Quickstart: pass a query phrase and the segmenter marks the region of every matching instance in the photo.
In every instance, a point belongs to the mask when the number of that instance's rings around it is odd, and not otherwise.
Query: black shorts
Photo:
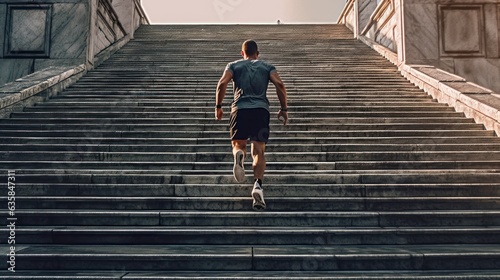
[[[230,134],[231,140],[248,140],[267,143],[269,138],[269,132],[270,114],[268,110],[264,109],[241,109],[231,114],[230,123]]]

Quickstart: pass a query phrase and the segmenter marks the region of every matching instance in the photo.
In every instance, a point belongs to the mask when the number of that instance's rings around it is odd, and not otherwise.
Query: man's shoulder
[[[243,63],[247,60],[241,59],[233,61],[229,63],[227,64],[229,65],[233,65]]]
[[[256,60],[256,62],[260,63],[267,66],[273,66],[271,63],[265,60]]]
[[[233,71],[241,67],[247,67],[243,65],[248,65],[250,64],[254,65],[258,65],[258,68],[265,69],[269,71],[273,71],[276,69],[275,66],[268,62],[264,60],[249,60],[241,59],[228,63],[226,69]]]

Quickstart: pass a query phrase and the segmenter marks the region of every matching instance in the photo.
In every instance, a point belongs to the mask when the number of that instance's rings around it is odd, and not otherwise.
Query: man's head
[[[253,58],[254,58],[258,57],[259,53],[257,44],[255,41],[251,40],[246,40],[242,45],[242,55],[246,57]]]

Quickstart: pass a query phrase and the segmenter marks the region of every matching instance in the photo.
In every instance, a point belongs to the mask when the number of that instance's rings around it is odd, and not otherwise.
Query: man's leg
[[[252,151],[253,163],[254,179],[257,180],[263,180],[266,167],[265,151],[266,145],[266,144],[262,142],[258,142],[254,141],[253,143],[252,141]]]
[[[253,204],[253,208],[258,211],[262,211],[266,208],[266,204],[264,199],[263,190],[262,183],[263,185],[263,179],[266,167],[265,152],[265,142],[258,142],[254,141],[252,144],[253,169],[254,173],[254,180],[255,178],[254,186],[252,192]]]
[[[245,180],[244,159],[245,161],[246,152],[247,140],[232,140],[233,154],[234,158],[234,162],[233,173],[236,180],[240,183],[244,182]]]

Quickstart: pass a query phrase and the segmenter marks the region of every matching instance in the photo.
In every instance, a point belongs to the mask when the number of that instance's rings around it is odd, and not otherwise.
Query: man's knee
[[[252,145],[252,155],[255,156],[264,156],[265,150],[265,143],[257,142],[253,142]]]
[[[243,150],[246,154],[247,141],[245,140],[233,140],[232,143],[233,150]]]

